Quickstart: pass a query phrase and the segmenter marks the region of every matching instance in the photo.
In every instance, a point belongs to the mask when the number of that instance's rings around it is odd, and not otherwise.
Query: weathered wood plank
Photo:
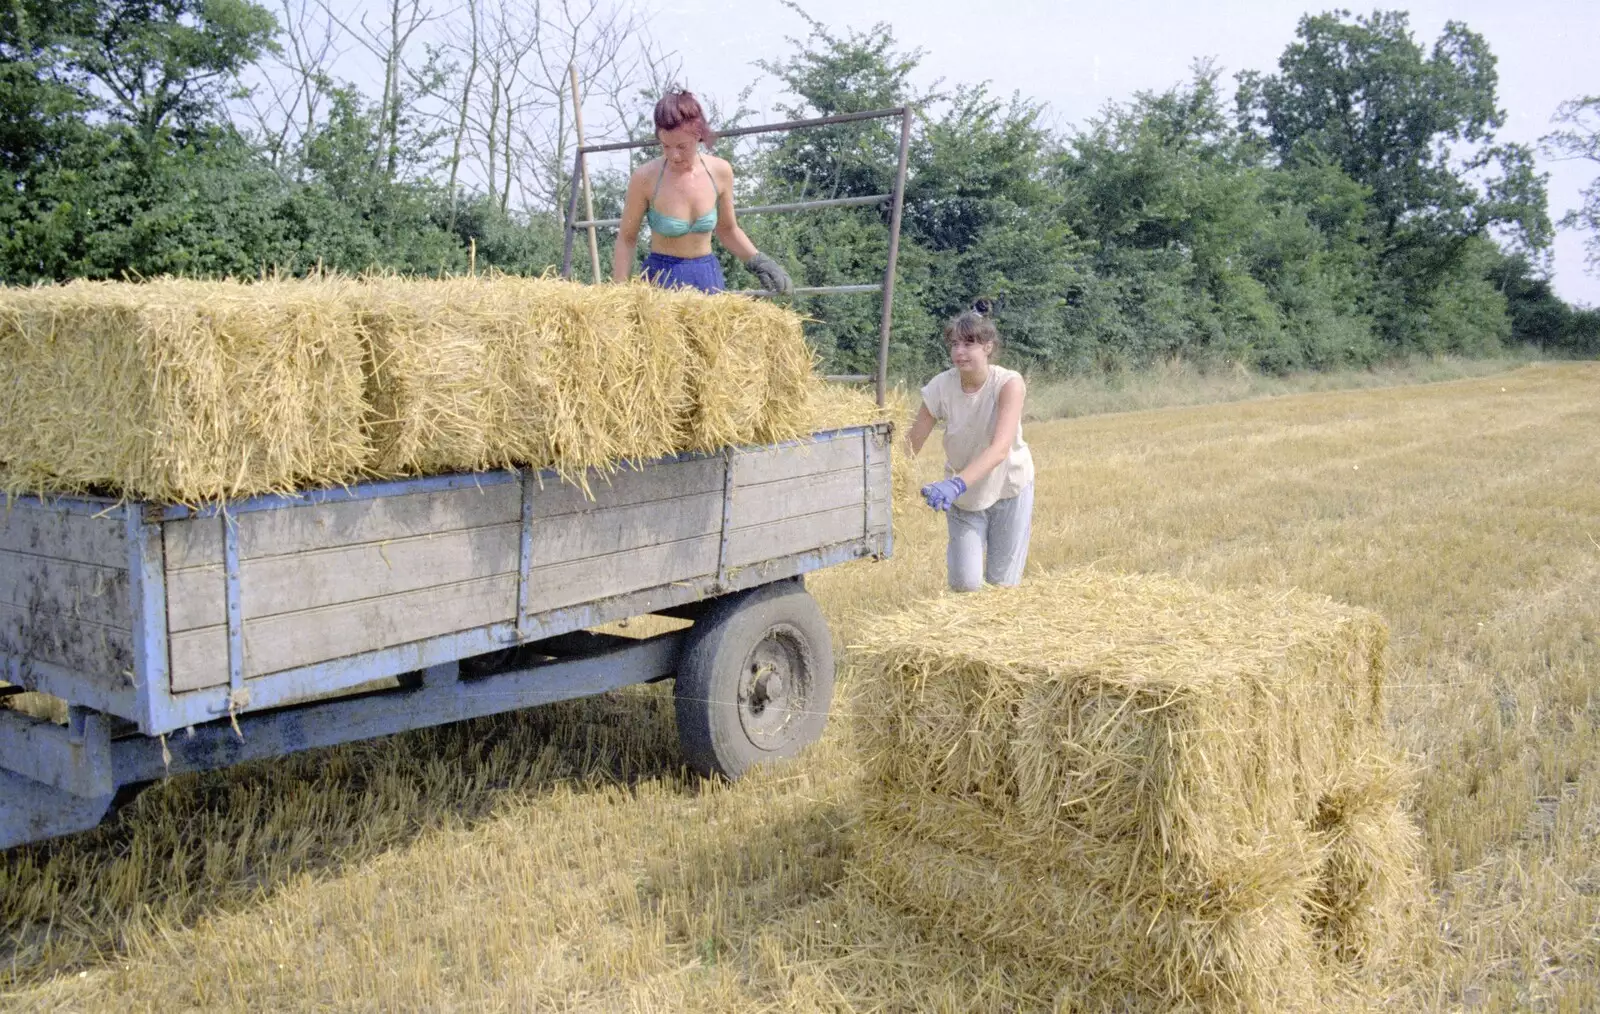
[[[713,457],[652,464],[642,470],[620,470],[609,475],[591,472],[589,479],[593,499],[586,498],[580,488],[567,483],[549,483],[534,490],[534,513],[537,518],[552,518],[567,514],[585,513],[711,492],[719,493],[723,490],[725,465],[721,458]]]
[[[517,571],[519,565],[520,525],[510,524],[319,551],[246,560],[241,563],[241,603],[246,620]],[[716,533],[721,525],[721,492],[535,519],[531,566],[539,568]],[[221,566],[190,567],[169,574],[168,597],[169,630],[175,633],[225,623],[224,576]]]
[[[811,514],[855,505],[858,510],[864,509],[866,475],[858,461],[854,467],[838,471],[734,488],[730,530],[739,530],[767,524],[800,514]]]
[[[120,689],[130,685],[133,666],[132,635],[128,631],[84,620],[34,612],[0,602],[0,652],[27,661],[45,662],[72,669],[113,689]]]
[[[117,568],[80,563],[0,550],[0,601],[21,609],[52,614],[68,619],[81,619],[131,631],[131,611],[127,565]]]
[[[244,624],[245,674],[248,678],[509,620],[515,618],[517,575],[513,573],[456,584],[432,586],[407,593],[261,618]],[[218,626],[186,631],[171,637],[171,678],[174,693],[227,684],[226,628]]]
[[[237,515],[241,560],[415,537],[436,533],[518,522],[520,518],[521,488],[516,483],[302,506]],[[169,571],[220,563],[222,556],[222,533],[220,517],[167,522],[166,545]]]
[[[887,462],[876,466],[870,476],[867,494],[866,524],[869,534],[888,530],[891,526],[892,508],[892,481]]]
[[[714,534],[541,568],[530,573],[529,612],[542,612],[716,573],[720,536]]]
[[[540,568],[719,533],[722,521],[722,489],[688,496],[550,517],[534,516],[531,567]]]
[[[216,517],[164,521],[162,525],[164,559],[169,578],[175,571],[198,566],[221,566],[223,558],[222,518]]]
[[[238,515],[241,561],[367,543],[380,542],[520,521],[521,485],[510,484],[292,507]],[[719,459],[694,460],[657,465],[641,472],[627,471],[591,476],[592,501],[576,486],[553,482],[533,491],[535,518],[554,518],[711,492],[721,493],[724,466]],[[222,558],[222,523],[219,517],[168,522],[165,527],[168,570],[173,571],[198,566],[219,565]]]
[[[508,485],[293,508],[240,516],[246,678],[255,677],[516,618],[521,489]],[[541,613],[714,575],[718,565],[724,461],[712,458],[657,465],[595,481],[592,501],[570,484],[535,490],[529,611]],[[735,497],[727,561],[737,568],[854,539],[889,523],[888,448],[874,458],[871,434],[786,448],[740,452],[735,458]],[[172,687],[178,692],[226,684],[227,662],[219,520],[210,519],[183,530],[168,523]]]
[[[892,437],[874,431],[867,434],[867,462],[874,465],[888,462],[890,455],[890,445]]]
[[[755,562],[863,537],[865,533],[865,512],[860,502],[851,506],[826,512],[795,517],[731,533],[728,545],[728,562],[730,566],[745,566]]]
[[[863,435],[813,442],[803,442],[797,446],[766,448],[739,452],[734,459],[734,484],[735,488],[841,470],[850,467],[861,468],[864,462]]]
[[[245,620],[411,591],[434,586],[516,572],[519,568],[520,524],[509,524],[382,542],[243,561],[240,568],[240,600]],[[168,574],[168,626],[172,633],[225,623],[225,578],[222,566],[186,569]]]
[[[124,523],[120,518],[91,516],[22,503],[0,504],[0,550],[19,552],[87,564],[126,569],[128,562]]]

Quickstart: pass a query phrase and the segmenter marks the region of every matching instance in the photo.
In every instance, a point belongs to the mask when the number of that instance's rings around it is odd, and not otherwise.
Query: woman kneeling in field
[[[666,288],[689,287],[713,294],[725,290],[723,271],[711,248],[712,234],[756,275],[765,289],[787,295],[794,287],[786,271],[770,256],[760,253],[735,220],[733,171],[727,160],[699,153],[701,145],[710,146],[716,139],[694,94],[686,91],[670,91],[655,106],[654,121],[664,155],[634,170],[628,185],[613,262],[613,280],[621,282],[629,278],[642,222],[650,225],[650,251],[641,268],[642,277]]]
[[[991,363],[999,341],[993,322],[978,308],[950,320],[943,332],[953,365],[922,388],[922,405],[907,439],[912,455],[918,454],[936,422],[943,421],[947,479],[923,487],[921,493],[931,508],[948,512],[947,580],[954,591],[977,591],[985,580],[994,585],[1019,584],[1026,560],[1031,531],[1034,467],[1030,449],[1022,437],[1021,420],[1026,388],[1022,375]]]

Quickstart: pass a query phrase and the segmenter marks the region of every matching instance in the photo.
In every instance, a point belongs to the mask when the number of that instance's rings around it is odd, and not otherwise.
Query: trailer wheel
[[[736,779],[754,765],[792,756],[819,738],[826,724],[835,679],[831,634],[819,607],[800,583],[784,580],[717,603],[693,628],[679,664],[675,685],[675,704],[681,749],[689,765],[702,774]]]

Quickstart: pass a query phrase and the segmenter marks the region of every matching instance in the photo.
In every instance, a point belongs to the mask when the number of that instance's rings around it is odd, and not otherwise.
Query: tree
[[[1554,117],[1554,121],[1564,125],[1564,129],[1554,132],[1543,139],[1543,145],[1553,157],[1561,159],[1582,159],[1600,165],[1600,95],[1591,95],[1563,102]],[[1560,221],[1560,226],[1586,231],[1587,266],[1591,272],[1600,273],[1600,176],[1596,176],[1580,193],[1582,203],[1579,207],[1568,211]]]
[[[283,42],[242,81],[239,97],[252,139],[261,146],[273,166],[292,173],[306,138],[316,130],[326,111],[331,91],[336,87],[330,68],[343,55],[338,46],[338,19],[314,0],[277,0]]]
[[[226,91],[233,78],[271,46],[278,26],[271,12],[248,0],[103,0],[83,5],[71,39],[69,59],[110,96],[106,105],[113,116],[131,125],[143,145],[153,146],[161,130],[175,124],[187,129],[197,128],[219,111]]]
[[[1543,175],[1535,172],[1532,153],[1526,146],[1495,143],[1505,115],[1497,106],[1495,59],[1484,39],[1459,22],[1449,22],[1429,54],[1413,39],[1405,13],[1381,11],[1362,18],[1341,12],[1303,17],[1275,75],[1241,74],[1237,100],[1241,128],[1256,135],[1284,167],[1321,163],[1333,165],[1369,190],[1375,251],[1393,294],[1387,317],[1393,338],[1405,328],[1404,308],[1425,300],[1428,292],[1456,275],[1470,256],[1472,238],[1498,233],[1515,247],[1534,254],[1548,247],[1551,237]]]

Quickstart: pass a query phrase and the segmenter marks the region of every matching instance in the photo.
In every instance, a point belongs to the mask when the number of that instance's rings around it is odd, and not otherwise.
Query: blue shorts
[[[683,258],[652,252],[644,260],[641,272],[643,278],[664,288],[694,288],[707,293],[719,293],[726,289],[724,276],[719,262],[715,255],[709,254],[693,258]]]

